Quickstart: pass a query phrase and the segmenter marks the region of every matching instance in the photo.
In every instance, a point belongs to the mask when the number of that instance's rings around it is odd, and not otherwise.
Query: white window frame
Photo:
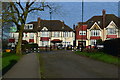
[[[79,35],[86,35],[86,31],[79,31]]]
[[[33,29],[33,24],[25,24],[24,30],[25,29]]]
[[[33,24],[29,24],[29,29],[33,29]]]
[[[54,37],[59,37],[59,32],[54,32]]]
[[[91,30],[91,36],[100,36],[100,30]]]
[[[107,35],[115,35],[116,33],[116,28],[108,28],[107,31]]]
[[[42,31],[41,33],[41,37],[49,37],[49,32],[47,31]]]
[[[34,33],[29,33],[29,35],[30,39],[34,39]]]

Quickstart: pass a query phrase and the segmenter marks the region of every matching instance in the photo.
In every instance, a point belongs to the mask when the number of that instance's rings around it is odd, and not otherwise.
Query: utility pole
[[[49,5],[45,5],[49,8],[50,20],[51,22],[52,19],[52,9]],[[52,49],[51,44],[51,37],[50,39],[50,48],[49,46],[51,52]],[[48,36],[52,37],[52,31],[51,34]]]
[[[81,49],[82,52],[83,48],[83,24],[84,12],[84,0],[82,0],[82,27],[81,25],[82,29],[81,27],[82,31],[82,36],[81,41],[82,44]]]
[[[52,9],[49,5],[45,5],[49,8],[50,20],[52,20]]]

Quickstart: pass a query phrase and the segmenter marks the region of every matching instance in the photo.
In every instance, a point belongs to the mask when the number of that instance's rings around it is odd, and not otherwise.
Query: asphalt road
[[[43,76],[46,78],[118,78],[118,67],[114,65],[105,63],[100,61],[95,61],[97,60],[90,59],[86,57],[80,56],[73,53],[75,52],[69,51],[54,51],[50,52],[43,52],[41,53],[41,57],[43,61],[43,62],[42,66],[44,67],[44,71]]]

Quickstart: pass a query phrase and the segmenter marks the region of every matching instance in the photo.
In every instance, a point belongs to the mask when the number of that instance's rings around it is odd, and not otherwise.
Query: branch
[[[33,5],[36,0],[35,0],[28,5],[29,7]]]
[[[24,13],[24,9],[20,3],[21,2],[16,2],[22,10]]]
[[[32,8],[34,9],[30,9],[28,12],[28,13],[32,11],[37,10],[42,11],[44,9],[36,8]]]

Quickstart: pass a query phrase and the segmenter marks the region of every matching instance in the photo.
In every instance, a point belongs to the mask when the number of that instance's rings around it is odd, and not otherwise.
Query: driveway
[[[75,52],[69,51],[64,51],[60,50],[60,51],[42,52],[41,55],[41,57],[43,62],[42,66],[44,67],[44,71],[43,76],[46,78],[118,78],[118,67],[114,65],[105,63],[100,61],[95,61],[97,60],[90,59],[86,57],[80,56],[73,53]]]

